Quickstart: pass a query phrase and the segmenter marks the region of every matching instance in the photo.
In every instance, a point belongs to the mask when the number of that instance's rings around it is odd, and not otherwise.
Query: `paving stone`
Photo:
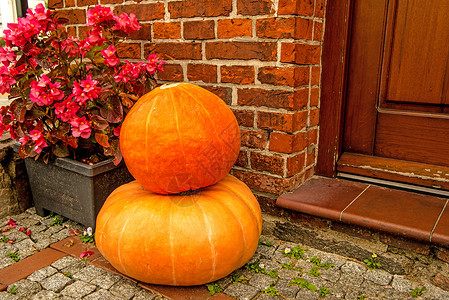
[[[411,289],[418,287],[418,284],[406,279],[405,276],[401,275],[394,275],[393,278],[392,284],[391,284],[393,288],[403,293],[407,293],[411,291]]]
[[[89,282],[97,278],[106,274],[106,271],[98,267],[91,265],[89,265],[84,268],[83,268],[73,275],[73,279],[81,280],[87,282]]]
[[[259,245],[256,251],[258,253],[263,257],[267,258],[272,257],[275,252],[277,248],[273,246]]]
[[[32,297],[32,295],[36,294],[40,291],[42,290],[42,289],[39,283],[35,282],[25,279],[24,279],[8,286],[7,291],[7,292],[11,292],[11,291],[15,285],[16,292],[16,296],[17,295],[22,298],[28,299]]]
[[[241,300],[248,300],[253,298],[258,294],[259,290],[255,287],[239,283],[238,283],[231,285],[225,289],[224,293],[233,297],[237,298]]]
[[[14,261],[11,259],[7,257],[0,257],[0,269],[2,269],[11,265],[14,264]]]
[[[123,297],[123,299],[131,299],[136,292],[140,290],[137,286],[137,284],[129,280],[123,279],[121,279],[121,280],[113,285],[109,290],[113,295],[119,297]]]
[[[303,288],[299,290],[296,296],[296,299],[299,300],[316,300],[320,299],[318,292],[309,290],[304,288]]]
[[[28,280],[35,281],[41,281],[46,278],[58,272],[58,270],[50,266],[48,266],[34,272],[29,276],[27,278]]]
[[[5,300],[18,300],[21,298],[17,295],[13,295],[5,291],[4,292],[0,292],[0,299]]]
[[[439,299],[449,299],[449,292],[445,291],[444,290],[440,288],[429,284],[425,284],[426,289],[422,294],[422,298],[426,299],[430,299],[434,300]],[[419,288],[422,288],[422,286],[419,286]]]
[[[341,275],[341,274],[340,270],[336,269],[335,268],[324,269],[320,269],[321,274],[320,277],[326,280],[334,283],[338,281],[340,279]]]
[[[293,270],[284,268],[280,270],[279,269],[278,274],[279,278],[282,279],[291,280],[295,278],[296,277],[300,276],[303,273],[298,270]]]
[[[255,274],[251,279],[248,284],[259,289],[265,289],[269,287],[273,282],[277,282],[275,281],[277,280],[267,275],[261,274]]]
[[[132,299],[133,300],[151,300],[156,298],[156,295],[152,294],[147,291],[143,290],[139,290]]]
[[[64,229],[64,226],[60,225],[53,225],[55,226],[50,226],[46,231],[46,233],[48,233],[52,235],[57,233]]]
[[[70,236],[70,234],[69,229],[65,228],[55,234],[51,235],[53,236],[51,237],[57,241],[63,240],[64,239]]]
[[[17,229],[13,229],[13,231],[9,230],[11,231],[5,232],[7,233],[3,235],[9,239],[13,239],[15,240],[14,244],[16,245],[20,242],[27,239],[28,240],[29,240],[28,236],[25,234],[21,232],[17,231]]]
[[[37,224],[29,227],[27,229],[31,231],[31,236],[30,236],[33,240],[33,234],[37,235],[36,234],[41,232],[47,229],[48,227],[46,225],[42,224],[40,224],[40,222],[36,220],[33,220],[38,223]],[[32,220],[31,218],[30,220]]]
[[[73,280],[72,279],[65,276],[61,273],[57,273],[45,279],[41,282],[41,284],[43,288],[57,293],[64,289],[66,286],[73,282]]]
[[[52,264],[50,265],[59,270],[61,270],[71,265],[78,263],[80,260],[74,257],[70,256],[65,256],[52,263]]]
[[[89,282],[92,284],[99,286],[99,287],[107,290],[120,280],[122,277],[118,275],[110,273],[104,273],[104,274],[95,278],[91,281]]]
[[[369,270],[363,274],[364,278],[373,282],[379,285],[389,285],[393,277],[391,274],[383,270],[377,269],[373,269],[375,270]]]
[[[44,238],[46,239],[41,239],[39,240],[35,243],[34,247],[41,250],[47,248],[54,242],[53,240],[49,238]]]
[[[118,300],[123,299],[115,296],[107,290],[103,289],[101,289],[97,291],[88,295],[83,299],[85,300]],[[153,298],[149,297],[150,298],[142,298],[145,299],[153,299],[154,297],[153,295]],[[135,297],[134,297],[133,300],[137,298]]]
[[[76,299],[80,299],[85,296],[95,291],[96,290],[96,286],[79,280],[65,287],[61,292],[61,294],[67,296],[72,297]]]
[[[277,295],[271,295],[263,293],[258,297],[257,296],[257,300],[280,300],[285,299],[281,296],[279,295],[275,296]]]
[[[31,296],[31,300],[58,300],[62,298],[62,296],[61,295],[48,290],[42,290],[32,297]]]
[[[274,288],[283,296],[291,298],[295,298],[297,296],[296,295],[300,289],[300,287],[296,285],[291,285],[291,280],[280,280],[275,284]]]

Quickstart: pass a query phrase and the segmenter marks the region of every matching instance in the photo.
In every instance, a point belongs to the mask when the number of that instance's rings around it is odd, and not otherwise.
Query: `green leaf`
[[[60,141],[53,145],[52,150],[55,155],[59,157],[65,157],[69,156],[70,153],[68,149],[67,145],[66,145],[61,141]]]

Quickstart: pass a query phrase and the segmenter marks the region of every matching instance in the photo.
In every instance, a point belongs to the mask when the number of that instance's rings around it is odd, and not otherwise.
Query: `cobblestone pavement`
[[[287,242],[272,235],[263,235],[256,253],[247,265],[228,276],[207,286],[211,293],[222,293],[217,299],[281,299],[441,299],[449,299],[449,293],[425,281],[418,282],[410,280],[404,274],[400,275],[391,270],[385,270],[382,266],[375,269],[368,269],[366,263],[334,253],[321,251],[298,243]],[[143,288],[133,281],[93,265],[87,261],[71,256],[65,256],[38,270],[27,277],[8,285],[6,290],[0,293],[0,299],[62,299],[66,300],[77,299],[169,299]],[[13,259],[21,260],[36,253],[54,243],[69,237],[71,229],[85,230],[83,226],[58,216],[43,218],[35,214],[35,209],[30,209],[26,212],[12,217],[17,226],[11,229],[8,224],[10,217],[0,219],[0,270],[18,263]],[[197,297],[187,298],[181,299],[202,299]],[[372,261],[377,262],[377,258],[371,257]]]

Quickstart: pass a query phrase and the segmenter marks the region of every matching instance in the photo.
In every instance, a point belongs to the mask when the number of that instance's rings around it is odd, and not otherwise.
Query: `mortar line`
[[[357,195],[358,196],[354,198],[340,213],[339,220],[342,221],[342,215],[346,209],[347,209],[362,195],[371,185],[370,183],[364,190]]]

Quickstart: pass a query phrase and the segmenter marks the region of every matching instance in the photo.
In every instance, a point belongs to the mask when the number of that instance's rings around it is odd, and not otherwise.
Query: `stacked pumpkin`
[[[96,231],[96,245],[103,256],[119,271],[133,278],[147,283],[184,286],[204,284],[222,278],[243,265],[251,258],[257,247],[262,225],[261,211],[257,200],[246,185],[228,173],[237,158],[240,146],[240,130],[234,115],[225,103],[216,95],[193,84],[181,83],[164,85],[143,96],[133,107],[126,117],[121,130],[120,146],[127,167],[137,181],[120,186],[108,197],[97,218]]]

